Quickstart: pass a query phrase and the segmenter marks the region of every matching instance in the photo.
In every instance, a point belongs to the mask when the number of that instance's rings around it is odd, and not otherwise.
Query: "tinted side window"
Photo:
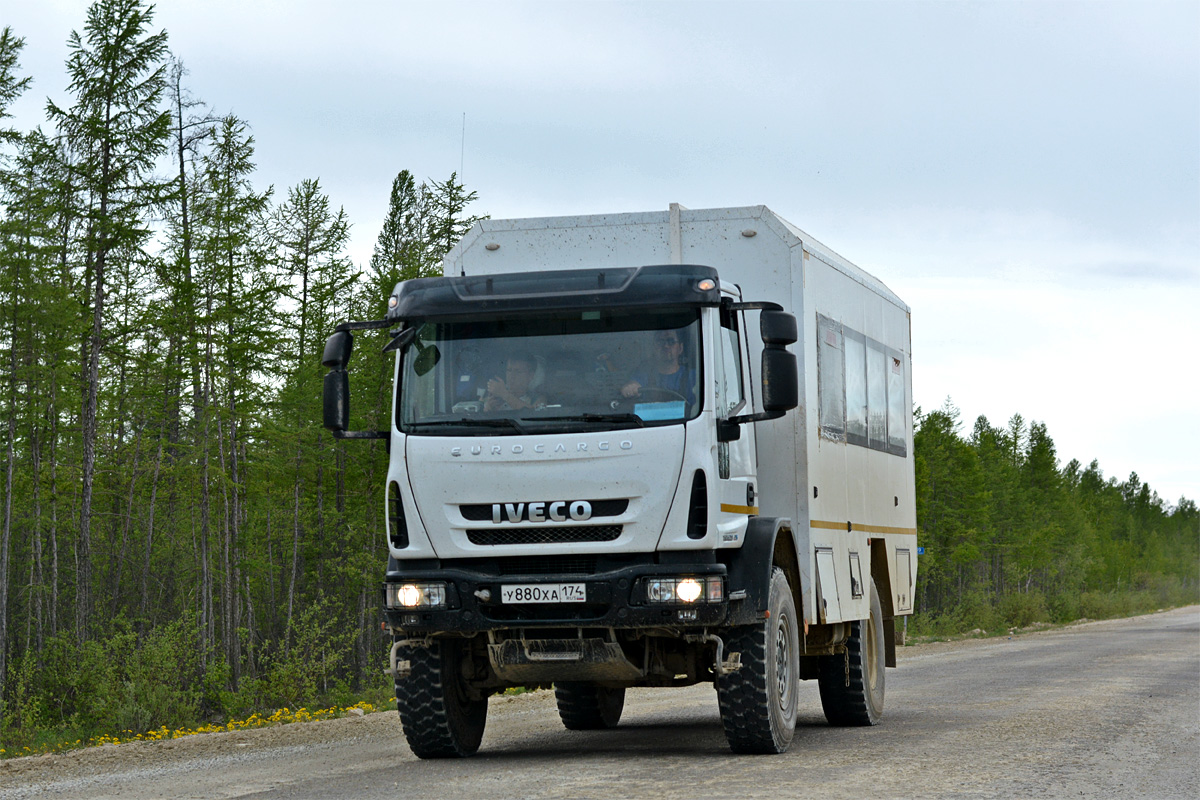
[[[866,374],[866,350],[864,337],[856,332],[843,328],[844,333],[846,368],[845,374],[846,396],[847,439],[850,443],[866,446],[868,442],[867,418],[868,400]]]
[[[840,324],[818,314],[818,378],[819,428],[821,436],[836,441],[845,441],[845,404],[843,336]]]
[[[888,380],[887,384],[888,406],[888,449],[891,453],[903,456],[906,452],[905,407],[905,385],[902,359],[898,353],[893,352],[888,355]]]
[[[887,450],[887,387],[886,383],[887,369],[886,364],[887,358],[881,345],[869,339],[866,342],[866,368],[867,384],[868,432],[869,446],[873,449]]]
[[[832,319],[817,315],[819,431],[822,437],[904,456],[906,452],[907,416],[905,412],[905,384],[902,354]]]

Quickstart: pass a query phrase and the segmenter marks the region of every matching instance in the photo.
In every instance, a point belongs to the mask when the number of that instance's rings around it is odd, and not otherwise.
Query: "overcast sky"
[[[1200,495],[1200,2],[556,2],[552,3],[162,0],[154,19],[190,71],[190,90],[218,113],[233,112],[249,122],[257,139],[258,182],[281,193],[304,178],[316,178],[354,224],[351,256],[365,266],[386,210],[391,179],[400,168],[440,181],[456,170],[480,199],[473,211],[498,218],[666,209],[671,201],[695,208],[764,204],[881,279],[912,307],[915,401],[928,411],[952,397],[967,432],[981,413],[999,427],[1014,413],[1046,423],[1062,461],[1098,459],[1104,474],[1124,481],[1133,470],[1168,502]],[[16,108],[21,128],[41,123],[47,97],[69,105],[64,66],[69,32],[84,29],[87,3],[70,0],[13,1],[0,15],[27,43],[21,66],[35,83]]]

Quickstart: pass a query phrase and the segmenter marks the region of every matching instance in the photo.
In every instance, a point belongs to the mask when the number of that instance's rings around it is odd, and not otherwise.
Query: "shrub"
[[[1036,622],[1044,622],[1050,620],[1044,596],[1038,590],[1028,592],[1019,592],[1006,595],[1000,599],[998,611],[1005,624],[1012,627],[1026,627]]]
[[[1058,623],[1066,623],[1081,618],[1080,594],[1076,592],[1063,592],[1054,594],[1046,598],[1046,604],[1049,614],[1050,621]]]

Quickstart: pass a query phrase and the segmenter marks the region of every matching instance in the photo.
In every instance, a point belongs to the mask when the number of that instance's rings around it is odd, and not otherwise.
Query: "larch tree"
[[[5,269],[0,277],[4,282],[3,291],[11,309],[11,319],[5,321],[11,326],[7,367],[9,383],[5,448],[6,464],[4,482],[3,528],[0,532],[0,725],[4,717],[4,689],[7,670],[10,556],[14,489],[17,385],[18,313],[21,278],[21,259],[10,248],[27,238],[17,231],[9,232],[10,224],[21,213],[13,209],[14,176],[9,172],[9,146],[19,144],[20,134],[7,127],[0,127],[0,190],[6,195],[0,202],[4,215],[0,220],[6,229],[0,247]],[[9,27],[4,27],[0,34],[0,125],[8,116],[11,105],[29,85],[30,77],[18,77],[20,51],[24,48],[24,39],[16,37]]]
[[[429,238],[431,223],[431,194],[425,182],[418,186],[409,170],[401,170],[392,181],[388,212],[375,245],[370,264],[370,278],[377,291],[389,292],[398,281],[421,277],[429,277],[440,273],[440,265],[433,256]]]
[[[457,173],[453,172],[446,181],[433,183],[430,196],[431,218],[428,229],[428,236],[433,254],[438,263],[447,256],[462,237],[468,232],[475,222],[489,219],[488,215],[481,216],[468,214],[467,207],[478,199],[476,191],[466,191],[465,187],[458,179]]]
[[[206,352],[212,354],[205,365],[205,384],[214,388],[202,423],[207,436],[210,419],[215,421],[221,493],[221,643],[236,687],[241,659],[237,630],[241,622],[241,537],[246,521],[246,466],[243,456],[253,429],[266,406],[263,388],[274,367],[270,357],[277,345],[275,310],[281,289],[268,265],[272,254],[263,228],[270,204],[270,191],[256,192],[252,185],[254,141],[245,122],[229,114],[214,129],[211,146],[202,159],[200,199],[197,216],[200,248],[199,271],[206,302]],[[201,444],[207,461],[208,440]]]
[[[277,208],[272,223],[280,267],[289,280],[288,293],[293,305],[289,310],[292,320],[284,347],[290,362],[279,409],[282,423],[294,425],[296,440],[292,494],[292,554],[287,581],[287,630],[292,630],[301,571],[302,549],[305,543],[305,451],[314,451],[316,474],[311,482],[315,494],[314,545],[319,551],[324,532],[324,460],[321,451],[326,445],[316,424],[317,412],[314,401],[320,394],[320,361],[316,343],[332,332],[336,317],[343,316],[354,301],[354,287],[358,278],[344,252],[349,239],[349,223],[343,209],[332,211],[328,196],[322,192],[319,181],[309,179],[288,190],[288,200]],[[319,572],[326,565],[319,558],[316,565]]]
[[[79,572],[76,585],[77,635],[86,640],[92,606],[92,562],[91,545],[101,351],[106,339],[105,306],[110,260],[116,255],[137,252],[149,238],[146,213],[165,189],[150,177],[156,161],[167,146],[171,117],[162,104],[166,83],[167,32],[150,33],[154,9],[137,0],[98,0],[89,9],[83,35],[73,31],[68,41],[70,55],[66,63],[75,104],[65,110],[50,100],[47,108],[78,160],[76,167],[80,188],[88,194],[86,247],[92,323],[83,365],[82,440],[82,467],[78,541]]]

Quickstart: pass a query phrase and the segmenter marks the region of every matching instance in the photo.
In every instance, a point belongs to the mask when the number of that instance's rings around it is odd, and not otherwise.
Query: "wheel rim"
[[[876,630],[877,620],[873,613],[867,621],[865,649],[867,679],[869,690],[874,693],[878,684],[879,671],[878,656],[879,651]]]
[[[775,657],[775,669],[777,684],[777,696],[780,709],[786,711],[790,703],[790,694],[791,678],[790,674],[791,644],[789,633],[789,622],[787,617],[781,615],[776,626]]]

